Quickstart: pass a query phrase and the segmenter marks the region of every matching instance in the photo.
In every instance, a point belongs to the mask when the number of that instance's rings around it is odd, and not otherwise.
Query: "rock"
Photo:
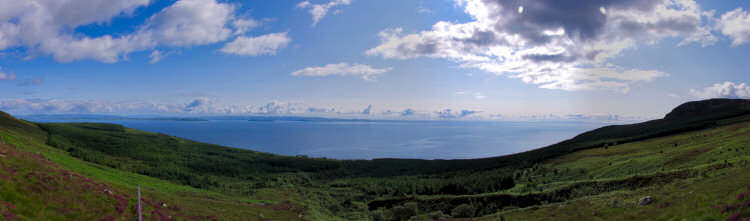
[[[642,205],[641,206],[650,204],[652,202],[652,198],[650,196],[646,196],[641,198],[638,200],[638,205]]]
[[[165,208],[168,206],[166,205],[168,204],[164,203],[163,202],[162,207],[166,207]]]

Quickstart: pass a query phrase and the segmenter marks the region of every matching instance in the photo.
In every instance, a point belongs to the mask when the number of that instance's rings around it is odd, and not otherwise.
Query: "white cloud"
[[[187,112],[202,110],[206,111],[207,105],[213,104],[214,100],[206,97],[196,97],[193,101],[186,105],[184,109]]]
[[[567,70],[570,72],[544,71],[531,73],[527,73],[523,76],[510,76],[513,77],[520,77],[525,82],[529,83],[542,84],[539,88],[569,90],[567,91],[588,90],[609,90],[627,93],[631,84],[638,82],[649,82],[656,78],[668,76],[668,74],[660,71],[652,70],[626,69],[619,67],[607,66],[609,67],[583,68],[578,68],[572,67]]]
[[[424,6],[423,7],[423,2],[420,2],[418,7],[417,8],[417,12],[420,14],[433,14],[434,12],[434,11]]]
[[[238,115],[242,116],[251,115],[307,116],[355,118],[389,119],[433,120],[438,119],[463,120],[469,119],[478,120],[542,121],[546,120],[591,121],[604,121],[631,122],[653,119],[635,116],[625,116],[606,114],[567,114],[559,115],[551,114],[510,116],[496,113],[492,114],[481,111],[459,108],[455,109],[447,108],[438,111],[407,108],[400,111],[384,110],[376,112],[369,105],[365,110],[359,109],[346,110],[332,107],[319,107],[311,106],[302,102],[290,102],[272,101],[258,105],[225,105],[212,98],[198,96],[184,102],[170,103],[131,101],[79,100],[33,99],[22,99],[0,100],[0,110],[14,114],[129,114],[178,115]]]
[[[247,19],[236,19],[233,23],[232,21],[232,25],[235,29],[235,34],[243,34],[254,28],[259,26],[261,24],[257,21],[249,18]]]
[[[180,107],[177,105],[169,105],[141,102],[120,102],[93,100],[74,100],[70,101],[50,99],[15,99],[13,100],[6,100],[0,101],[0,109],[7,112],[26,114],[55,113],[126,113],[132,111],[139,111],[142,113],[169,112]]]
[[[454,95],[458,95],[461,96],[465,95],[469,95],[474,97],[474,99],[481,100],[486,98],[487,97],[483,94],[479,92],[471,93],[464,91],[458,91],[460,92],[455,92]]]
[[[332,75],[345,76],[356,76],[368,81],[375,81],[378,76],[393,69],[391,67],[378,69],[377,68],[373,68],[367,65],[359,64],[351,64],[343,62],[336,64],[329,64],[324,66],[318,67],[308,67],[291,73],[291,75],[296,76],[316,76],[316,77]]]
[[[17,76],[13,73],[7,73],[3,72],[2,68],[0,66],[0,80],[16,80],[17,78]]]
[[[167,55],[162,54],[162,52],[158,50],[154,50],[149,56],[151,58],[150,63],[150,64],[154,64],[157,63],[163,59]]]
[[[113,62],[120,54],[129,52],[128,48],[132,39],[124,37],[114,39],[110,34],[94,38],[72,34],[69,30],[73,30],[77,27],[82,25],[107,23],[113,18],[130,15],[134,9],[147,5],[150,0],[137,0],[133,1],[123,0],[82,0],[60,1],[25,0],[11,0],[5,2],[0,10],[0,50],[20,46],[24,46],[32,50],[31,55],[37,53],[53,55],[57,61],[70,61],[85,57],[107,62]]]
[[[308,1],[304,1],[297,4],[295,8],[305,9],[309,8],[309,12],[312,16],[313,22],[311,26],[315,26],[319,21],[325,17],[329,10],[333,7],[341,5],[349,5],[351,2],[351,0],[332,0],[327,3],[323,4],[313,4]]]
[[[455,111],[451,109],[442,109],[444,110],[436,111],[435,113],[438,118],[447,119],[462,118],[475,114],[480,113],[483,111],[465,110]]]
[[[268,34],[256,37],[249,37],[241,36],[230,42],[219,50],[224,53],[245,56],[255,56],[267,54],[274,55],[278,49],[285,48],[291,40],[287,35],[287,33],[276,33]]]
[[[156,49],[158,47],[187,47],[217,43],[242,34],[259,25],[257,21],[237,15],[235,4],[223,3],[216,0],[179,0],[151,16],[142,24],[129,33],[116,34],[107,34],[95,37],[76,32],[77,27],[88,25],[105,25],[113,19],[130,16],[135,9],[146,6],[153,1],[147,0],[78,0],[58,1],[36,0],[6,0],[0,10],[0,51],[16,47],[22,47],[28,58],[38,56],[51,55],[56,61],[67,62],[88,59],[111,63],[125,58],[131,52]],[[160,57],[153,54],[152,61],[158,61]]]
[[[691,89],[690,94],[698,98],[704,99],[715,98],[750,98],[750,86],[744,83],[736,84],[732,82],[728,82],[721,83],[717,83],[710,87],[704,88],[703,90],[699,90]]]
[[[373,105],[371,104],[367,106],[362,112],[362,114],[366,115],[370,115],[372,111]]]
[[[159,50],[153,50],[152,53],[149,54],[150,61],[148,62],[151,64],[155,64],[159,62],[165,58],[173,54],[178,53],[179,55],[180,51],[178,50],[163,51]]]
[[[416,114],[416,110],[415,110],[411,108],[408,108],[406,109],[399,114],[402,116],[411,116]]]
[[[727,12],[723,14],[718,22],[717,27],[723,34],[729,36],[732,40],[732,46],[737,46],[746,43],[750,42],[750,13],[744,11],[741,7],[734,10]]]
[[[486,97],[486,96],[480,93],[475,93],[475,99],[479,100],[487,98]]]
[[[651,117],[633,116],[627,116],[608,114],[561,114],[563,115],[555,114],[525,115],[515,116],[508,116],[500,114],[495,114],[493,115],[489,115],[489,119],[505,120],[518,121],[556,121],[601,122],[626,122],[630,123],[635,122],[639,122],[656,119]]]
[[[145,26],[142,34],[153,35],[154,40],[163,45],[178,46],[203,45],[222,41],[230,37],[233,32],[228,26],[233,17],[235,9],[233,5],[225,3],[220,3],[213,0],[181,0],[166,8],[150,17]]]
[[[300,102],[284,102],[272,101],[262,105],[224,105],[220,104],[214,99],[203,97],[196,97],[185,103],[167,103],[127,101],[87,100],[68,100],[46,99],[22,99],[0,100],[0,110],[17,114],[50,114],[73,113],[91,113],[130,114],[135,113],[146,114],[243,114],[241,115],[254,114],[287,115],[302,115],[314,113],[318,114],[325,113],[338,113],[335,108],[320,108],[312,107]]]
[[[653,44],[664,38],[681,38],[679,45],[694,43],[708,45],[717,41],[709,26],[701,21],[706,17],[711,18],[712,13],[704,11],[692,0],[633,1],[592,2],[580,1],[571,3],[552,0],[535,1],[527,4],[517,1],[455,0],[474,20],[466,23],[439,21],[431,29],[415,33],[406,33],[400,28],[386,29],[380,33],[381,44],[366,51],[367,55],[396,59],[407,59],[419,57],[440,58],[459,63],[461,68],[476,68],[498,75],[505,75],[538,85],[543,88],[570,90],[609,90],[627,92],[633,83],[646,82],[668,74],[655,70],[626,69],[605,62],[627,49],[632,49],[639,43]]]

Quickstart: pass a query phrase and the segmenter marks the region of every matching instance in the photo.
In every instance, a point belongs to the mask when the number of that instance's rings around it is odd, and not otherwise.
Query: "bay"
[[[62,119],[51,117],[27,117],[23,119],[39,122],[95,122],[120,124],[130,128],[166,134],[198,141],[226,146],[291,156],[302,155],[340,159],[407,158],[426,159],[457,159],[480,158],[512,154],[546,146],[571,138],[576,135],[606,125],[602,123],[580,122],[477,122],[455,121],[364,121],[360,122],[298,121],[269,121],[223,120],[188,121],[108,119]]]

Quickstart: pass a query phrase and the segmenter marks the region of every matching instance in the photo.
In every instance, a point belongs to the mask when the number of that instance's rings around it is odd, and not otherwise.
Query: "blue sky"
[[[750,1],[599,1],[381,0],[260,1],[168,0],[100,0],[50,1],[5,0],[0,11],[0,110],[16,114],[88,113],[137,115],[252,115],[256,114],[419,119],[545,119],[574,118],[604,120],[616,115],[623,119],[640,119],[660,117],[675,106],[686,101],[718,97],[750,98],[746,60],[750,55]]]

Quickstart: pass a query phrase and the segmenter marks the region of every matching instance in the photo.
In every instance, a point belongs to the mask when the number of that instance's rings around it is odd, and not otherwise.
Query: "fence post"
[[[139,183],[138,190],[138,221],[142,221],[142,214],[141,197],[141,188]]]

